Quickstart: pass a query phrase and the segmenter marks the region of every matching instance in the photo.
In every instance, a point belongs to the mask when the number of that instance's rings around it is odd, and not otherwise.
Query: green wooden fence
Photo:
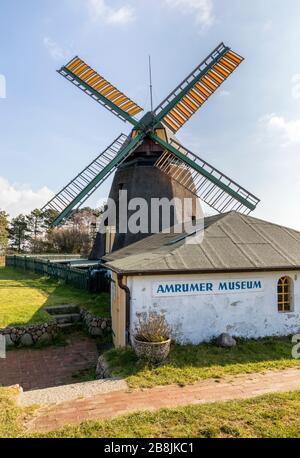
[[[52,262],[54,260],[37,258],[30,256],[6,256],[5,266],[21,269],[45,276],[48,276],[60,280],[62,280],[67,284],[80,289],[96,292],[108,292],[110,281],[104,269],[90,269],[84,270],[73,267],[57,262]]]

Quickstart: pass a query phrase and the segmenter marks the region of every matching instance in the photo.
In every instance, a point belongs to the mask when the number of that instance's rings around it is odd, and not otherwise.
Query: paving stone
[[[96,368],[97,361],[99,356],[96,344],[94,340],[81,334],[75,335],[70,337],[68,345],[65,347],[50,346],[45,348],[32,350],[28,349],[21,349],[8,351],[5,359],[0,359],[0,386],[8,386],[18,384],[26,391],[58,386],[64,384],[74,383],[75,379],[71,376],[76,372],[92,368]]]

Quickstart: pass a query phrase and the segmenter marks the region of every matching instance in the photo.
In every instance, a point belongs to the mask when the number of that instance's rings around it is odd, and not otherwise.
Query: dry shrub
[[[165,316],[154,311],[150,311],[147,315],[147,313],[139,314],[137,315],[138,321],[135,331],[135,338],[140,341],[145,342],[162,342],[168,340],[170,337],[170,327],[166,321]]]

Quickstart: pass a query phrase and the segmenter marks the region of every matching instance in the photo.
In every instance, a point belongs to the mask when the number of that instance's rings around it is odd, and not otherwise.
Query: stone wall
[[[8,327],[4,329],[0,329],[0,334],[5,336],[7,348],[12,346],[21,347],[28,347],[32,346],[36,344],[45,344],[51,342],[58,332],[58,327],[56,323],[51,323],[49,324],[46,323],[42,324],[23,326],[18,326]]]
[[[81,319],[88,333],[92,336],[102,336],[111,332],[111,318],[107,318],[99,317],[95,316],[85,309],[81,309],[80,311]]]
[[[23,326],[14,326],[0,329],[0,334],[5,336],[7,347],[29,347],[38,344],[50,343],[59,332],[59,327],[57,323],[45,323],[47,324],[42,324]],[[92,336],[103,336],[108,335],[111,331],[111,318],[103,318],[95,316],[85,309],[80,309],[80,319],[87,332]]]
[[[109,378],[112,378],[109,366],[105,358],[105,355],[101,355],[98,360],[96,370],[96,378],[97,380]]]

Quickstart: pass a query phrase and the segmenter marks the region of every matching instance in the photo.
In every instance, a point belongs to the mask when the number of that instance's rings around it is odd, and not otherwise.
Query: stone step
[[[52,315],[52,316],[56,321],[58,324],[77,323],[81,321],[81,317],[79,313],[74,313],[70,314],[64,314]]]
[[[76,328],[76,330],[78,326],[82,324],[80,322],[78,323],[67,323],[59,324],[57,325],[59,329],[63,332],[66,331],[70,331]]]
[[[57,315],[74,314],[78,314],[79,312],[79,307],[78,305],[68,304],[64,304],[62,305],[58,305],[45,307],[44,310],[51,315]]]

